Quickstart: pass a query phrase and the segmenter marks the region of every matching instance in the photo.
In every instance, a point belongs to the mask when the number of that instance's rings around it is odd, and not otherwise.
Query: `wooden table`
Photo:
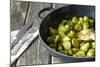
[[[17,30],[22,28],[24,24],[25,25],[27,23],[33,22],[32,23],[36,22],[39,23],[41,22],[41,20],[38,16],[38,12],[42,9],[48,7],[50,7],[51,4],[50,3],[46,3],[32,2],[21,2],[17,1],[17,2],[13,0],[11,0],[11,31]],[[42,43],[38,37],[25,52],[21,55],[16,64],[16,66],[25,65],[34,65],[49,64],[55,63],[59,63],[61,62],[57,59],[56,59],[49,54],[46,49],[42,44]],[[61,5],[63,4],[55,4],[55,8],[59,8],[60,7],[65,6],[65,4]],[[45,16],[49,13],[47,12],[43,14]]]
[[[21,2],[13,0],[11,0],[11,31],[18,30],[18,29],[20,30],[26,23],[30,23],[30,22],[34,23],[35,22],[40,23],[41,21],[41,20],[38,16],[38,12],[42,9],[48,7],[52,6],[51,5],[50,3],[46,3],[32,2]],[[64,62],[60,60],[56,57],[56,58],[52,56],[48,53],[46,49],[42,44],[42,42],[41,42],[39,37],[33,42],[32,43],[28,49],[21,55],[16,63],[16,66],[25,65],[40,65],[47,64],[60,63],[64,63]],[[59,8],[60,7],[65,6],[65,4],[55,4],[55,8]],[[47,12],[42,15],[46,16],[49,12]]]

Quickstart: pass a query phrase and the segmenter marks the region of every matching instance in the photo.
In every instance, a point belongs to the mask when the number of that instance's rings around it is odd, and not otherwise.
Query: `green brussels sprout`
[[[91,45],[94,50],[96,47],[96,43],[94,42],[92,42]]]
[[[69,30],[72,30],[73,29],[75,24],[70,20],[69,20],[67,24],[69,26]]]
[[[81,31],[83,29],[82,25],[78,24],[76,24],[74,29],[77,31]]]
[[[88,21],[89,20],[88,16],[84,16],[83,20],[84,18],[84,21]]]
[[[83,23],[84,22],[82,17],[80,17],[77,24],[82,25]]]
[[[62,51],[63,49],[63,47],[62,46],[58,46],[57,50]]]
[[[68,49],[68,55],[73,55],[72,49],[70,49],[72,48]]]
[[[77,57],[77,55],[75,54],[73,54],[73,57]]]
[[[67,35],[71,38],[73,38],[75,34],[75,33],[72,29]]]
[[[70,29],[69,25],[65,25],[66,31],[67,34]]]
[[[65,26],[60,24],[58,28],[59,33],[60,32],[65,32],[63,33],[67,32],[67,30]]]
[[[77,23],[78,19],[77,17],[73,17],[72,20],[73,23]]]
[[[64,49],[70,49],[71,48],[71,44],[70,41],[67,41],[63,42],[63,45]]]
[[[57,30],[52,28],[53,27],[48,28],[50,29],[50,33],[51,35],[55,35],[57,32]]]
[[[60,42],[60,38],[58,34],[57,36],[56,34],[55,41],[56,44]]]
[[[83,18],[81,17],[78,18],[80,19],[78,20],[83,21]]]
[[[68,55],[67,54],[67,50],[66,52],[63,50],[59,51],[60,53]]]
[[[87,51],[89,51],[87,50],[91,47],[90,46],[89,42],[86,43],[80,47],[80,49],[86,52]]]
[[[84,22],[83,25],[83,29],[88,29],[89,27],[89,23],[88,22]]]
[[[94,20],[93,19],[89,19],[89,21],[92,25],[94,22]]]
[[[66,36],[65,33],[60,31],[59,33],[58,31],[59,36],[62,38],[64,38]]]
[[[73,53],[75,53],[80,49],[77,48],[72,48]]]
[[[49,44],[56,43],[54,42],[55,40],[54,41],[55,37],[54,36],[50,36],[47,38],[47,41]]]
[[[61,25],[63,25],[67,24],[68,20],[62,20]]]
[[[87,57],[88,56],[90,57],[95,56],[95,49],[89,49],[87,53]]]
[[[79,48],[80,44],[79,46],[80,43],[78,39],[73,38],[72,41],[72,46],[75,48]]]
[[[66,41],[72,40],[67,36],[66,35],[63,39],[63,42]]]
[[[79,57],[84,57],[85,56],[85,52],[81,50],[80,50],[76,52],[76,56]]]
[[[86,42],[82,41],[80,44],[80,47],[82,47]]]

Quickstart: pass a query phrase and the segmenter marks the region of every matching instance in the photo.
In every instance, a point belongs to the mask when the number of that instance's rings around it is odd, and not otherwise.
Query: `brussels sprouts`
[[[80,49],[77,53],[76,51],[76,56],[81,57],[85,56],[85,52],[81,50]]]
[[[77,48],[72,48],[73,53],[75,53],[80,49]]]
[[[60,42],[60,38],[59,35],[56,35],[55,39],[55,43],[59,43]]]
[[[67,30],[65,26],[61,25],[59,25],[58,30],[58,32],[67,32]]]
[[[88,16],[84,16],[83,20],[84,18],[84,21],[88,21],[89,20]]]
[[[76,48],[79,48],[80,45],[78,44],[80,43],[78,39],[73,38],[72,41],[72,46]]]
[[[77,23],[78,19],[77,17],[73,17],[72,20],[73,23]]]
[[[94,42],[93,41],[91,45],[94,50],[96,47],[96,43]]]
[[[86,43],[80,47],[80,49],[86,52],[86,50],[87,52],[90,46],[90,44],[88,42]]]
[[[70,49],[71,48],[71,44],[70,41],[67,41],[63,42],[63,45],[64,49]]]
[[[72,48],[68,49],[68,55],[73,55],[72,49],[70,49]]]
[[[51,35],[55,35],[57,32],[57,30],[52,28],[53,27],[48,28],[50,29],[50,33]]]
[[[72,38],[73,38],[75,33],[72,29],[68,34],[69,37]]]
[[[48,45],[49,43],[48,47],[49,46],[53,49],[57,51],[66,55],[68,55],[76,57],[83,57],[88,56],[90,57],[95,56],[95,50],[96,46],[95,39],[95,29],[94,20],[89,18],[87,17],[89,16],[79,17],[80,18],[73,16],[75,17],[73,17],[70,19],[66,19],[62,20],[60,24],[59,24],[57,29],[51,27],[48,29],[50,29],[48,38],[47,39]]]
[[[88,29],[89,27],[89,23],[88,22],[84,22],[83,25],[83,29]]]
[[[82,25],[84,22],[82,17],[80,17],[77,24]]]
[[[89,49],[87,53],[87,56],[91,56],[89,57],[95,56],[95,49]]]
[[[58,32],[59,36],[62,38],[64,38],[66,36],[64,32]]]
[[[66,41],[72,40],[67,36],[66,35],[63,39],[63,42]]]
[[[57,50],[62,51],[63,49],[63,47],[62,46],[58,46]]]
[[[88,21],[92,24],[95,22],[93,21],[95,20],[91,19]]]
[[[67,24],[68,20],[62,20],[61,25],[63,25]]]
[[[77,31],[81,31],[83,29],[82,25],[78,24],[76,24],[74,29]]]
[[[68,50],[64,50],[64,54],[68,55]]]

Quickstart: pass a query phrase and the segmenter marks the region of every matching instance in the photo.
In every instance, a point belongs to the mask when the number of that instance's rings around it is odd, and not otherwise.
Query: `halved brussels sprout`
[[[79,31],[81,31],[83,29],[82,25],[78,24],[76,24],[74,30]]]
[[[68,49],[68,55],[73,55],[72,49],[70,49],[72,48]]]
[[[72,48],[73,53],[75,53],[80,49],[77,48]]]
[[[91,45],[94,50],[96,47],[96,43],[94,42],[92,42]]]
[[[87,50],[91,47],[90,46],[89,42],[86,43],[80,47],[80,49],[86,52],[87,51],[89,51]]]
[[[79,48],[80,44],[79,40],[74,38],[72,40],[72,46],[76,48]]]
[[[77,53],[76,51],[76,56],[80,57],[84,57],[85,56],[85,52],[81,50],[80,49]]]
[[[71,48],[71,42],[70,41],[66,41],[62,43],[64,44],[63,45],[64,49],[66,49],[66,50]]]
[[[87,56],[91,56],[89,57],[95,56],[95,49],[89,49],[87,53]]]
[[[66,36],[63,38],[63,42],[66,41],[70,41],[71,40],[70,37]]]

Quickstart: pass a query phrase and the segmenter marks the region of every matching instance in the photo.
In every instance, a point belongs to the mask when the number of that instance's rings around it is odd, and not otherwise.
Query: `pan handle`
[[[55,4],[52,4],[51,2],[51,6],[43,9],[38,13],[38,17],[41,19],[45,18],[44,17],[43,15],[42,17],[42,13],[43,13],[47,11],[51,11],[50,12],[54,11]]]

